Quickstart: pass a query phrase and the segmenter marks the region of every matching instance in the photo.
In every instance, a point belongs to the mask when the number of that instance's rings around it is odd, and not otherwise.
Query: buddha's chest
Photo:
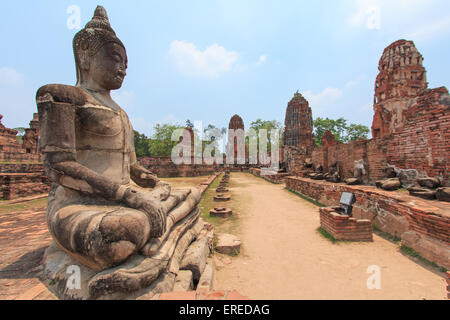
[[[132,135],[133,131],[128,118],[124,111],[120,110],[113,110],[106,107],[94,105],[85,105],[77,110],[76,129],[77,150],[107,150],[123,152],[130,152],[132,148]]]

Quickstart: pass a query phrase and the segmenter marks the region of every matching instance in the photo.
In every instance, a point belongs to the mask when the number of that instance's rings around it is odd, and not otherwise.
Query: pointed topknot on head
[[[96,8],[94,13],[94,17],[102,18],[108,20],[108,16],[106,10],[103,6],[99,5]]]
[[[103,6],[98,5],[95,10],[92,20],[87,23],[85,28],[87,29],[92,28],[105,29],[111,32],[115,32],[111,28],[108,16],[106,10]]]

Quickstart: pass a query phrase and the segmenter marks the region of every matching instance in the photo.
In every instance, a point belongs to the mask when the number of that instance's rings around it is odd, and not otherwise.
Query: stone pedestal
[[[225,202],[230,200],[232,198],[228,195],[223,194],[219,194],[214,197],[214,201],[221,202]]]
[[[217,217],[226,218],[231,216],[232,214],[232,210],[228,208],[215,208],[210,211],[210,216]]]
[[[181,278],[186,274],[186,270],[191,270],[191,275],[196,272],[194,278],[198,279],[202,277],[205,270],[206,261],[212,250],[213,230],[209,230],[203,220],[199,219],[184,231],[175,228],[171,234],[178,236],[169,237],[156,255],[149,257],[137,253],[121,265],[99,272],[93,270],[85,266],[60,249],[56,244],[52,244],[45,252],[43,263],[45,280],[53,285],[49,286],[60,299],[71,300],[115,300],[146,299],[158,294],[180,290],[180,286],[187,290],[194,289],[187,280],[188,286],[180,285]]]

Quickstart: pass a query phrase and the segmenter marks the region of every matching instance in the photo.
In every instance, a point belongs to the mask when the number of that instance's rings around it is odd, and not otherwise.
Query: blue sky
[[[19,1],[0,2],[2,49],[0,55],[0,113],[4,115],[3,123],[9,127],[27,126],[36,108],[34,97],[37,89],[47,83],[75,84],[75,70],[72,49],[72,39],[77,30],[68,28],[68,21],[74,25],[73,12],[67,9],[73,5],[80,9],[81,28],[91,19],[96,5],[101,3],[107,10],[112,26],[127,48],[129,67],[124,86],[112,95],[128,113],[135,129],[150,136],[156,123],[184,123],[186,119],[226,127],[231,116],[237,113],[243,118],[246,126],[258,118],[283,122],[287,103],[298,89],[309,101],[314,117],[344,118],[354,123],[360,123],[370,127],[373,115],[372,104],[378,61],[384,48],[397,39],[413,40],[423,56],[430,88],[449,85],[450,73],[450,2],[446,0],[362,0],[276,1],[236,0],[172,1],[69,1],[59,0]]]

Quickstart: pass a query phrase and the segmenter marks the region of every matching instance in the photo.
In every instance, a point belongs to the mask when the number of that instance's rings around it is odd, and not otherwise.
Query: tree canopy
[[[341,142],[346,143],[351,141],[355,141],[361,139],[367,139],[369,132],[369,128],[363,125],[357,124],[347,124],[347,120],[340,118],[336,120],[326,118],[324,119],[319,117],[314,120],[314,132],[316,145],[322,146],[322,139],[324,132],[328,130],[334,135],[335,139]]]

